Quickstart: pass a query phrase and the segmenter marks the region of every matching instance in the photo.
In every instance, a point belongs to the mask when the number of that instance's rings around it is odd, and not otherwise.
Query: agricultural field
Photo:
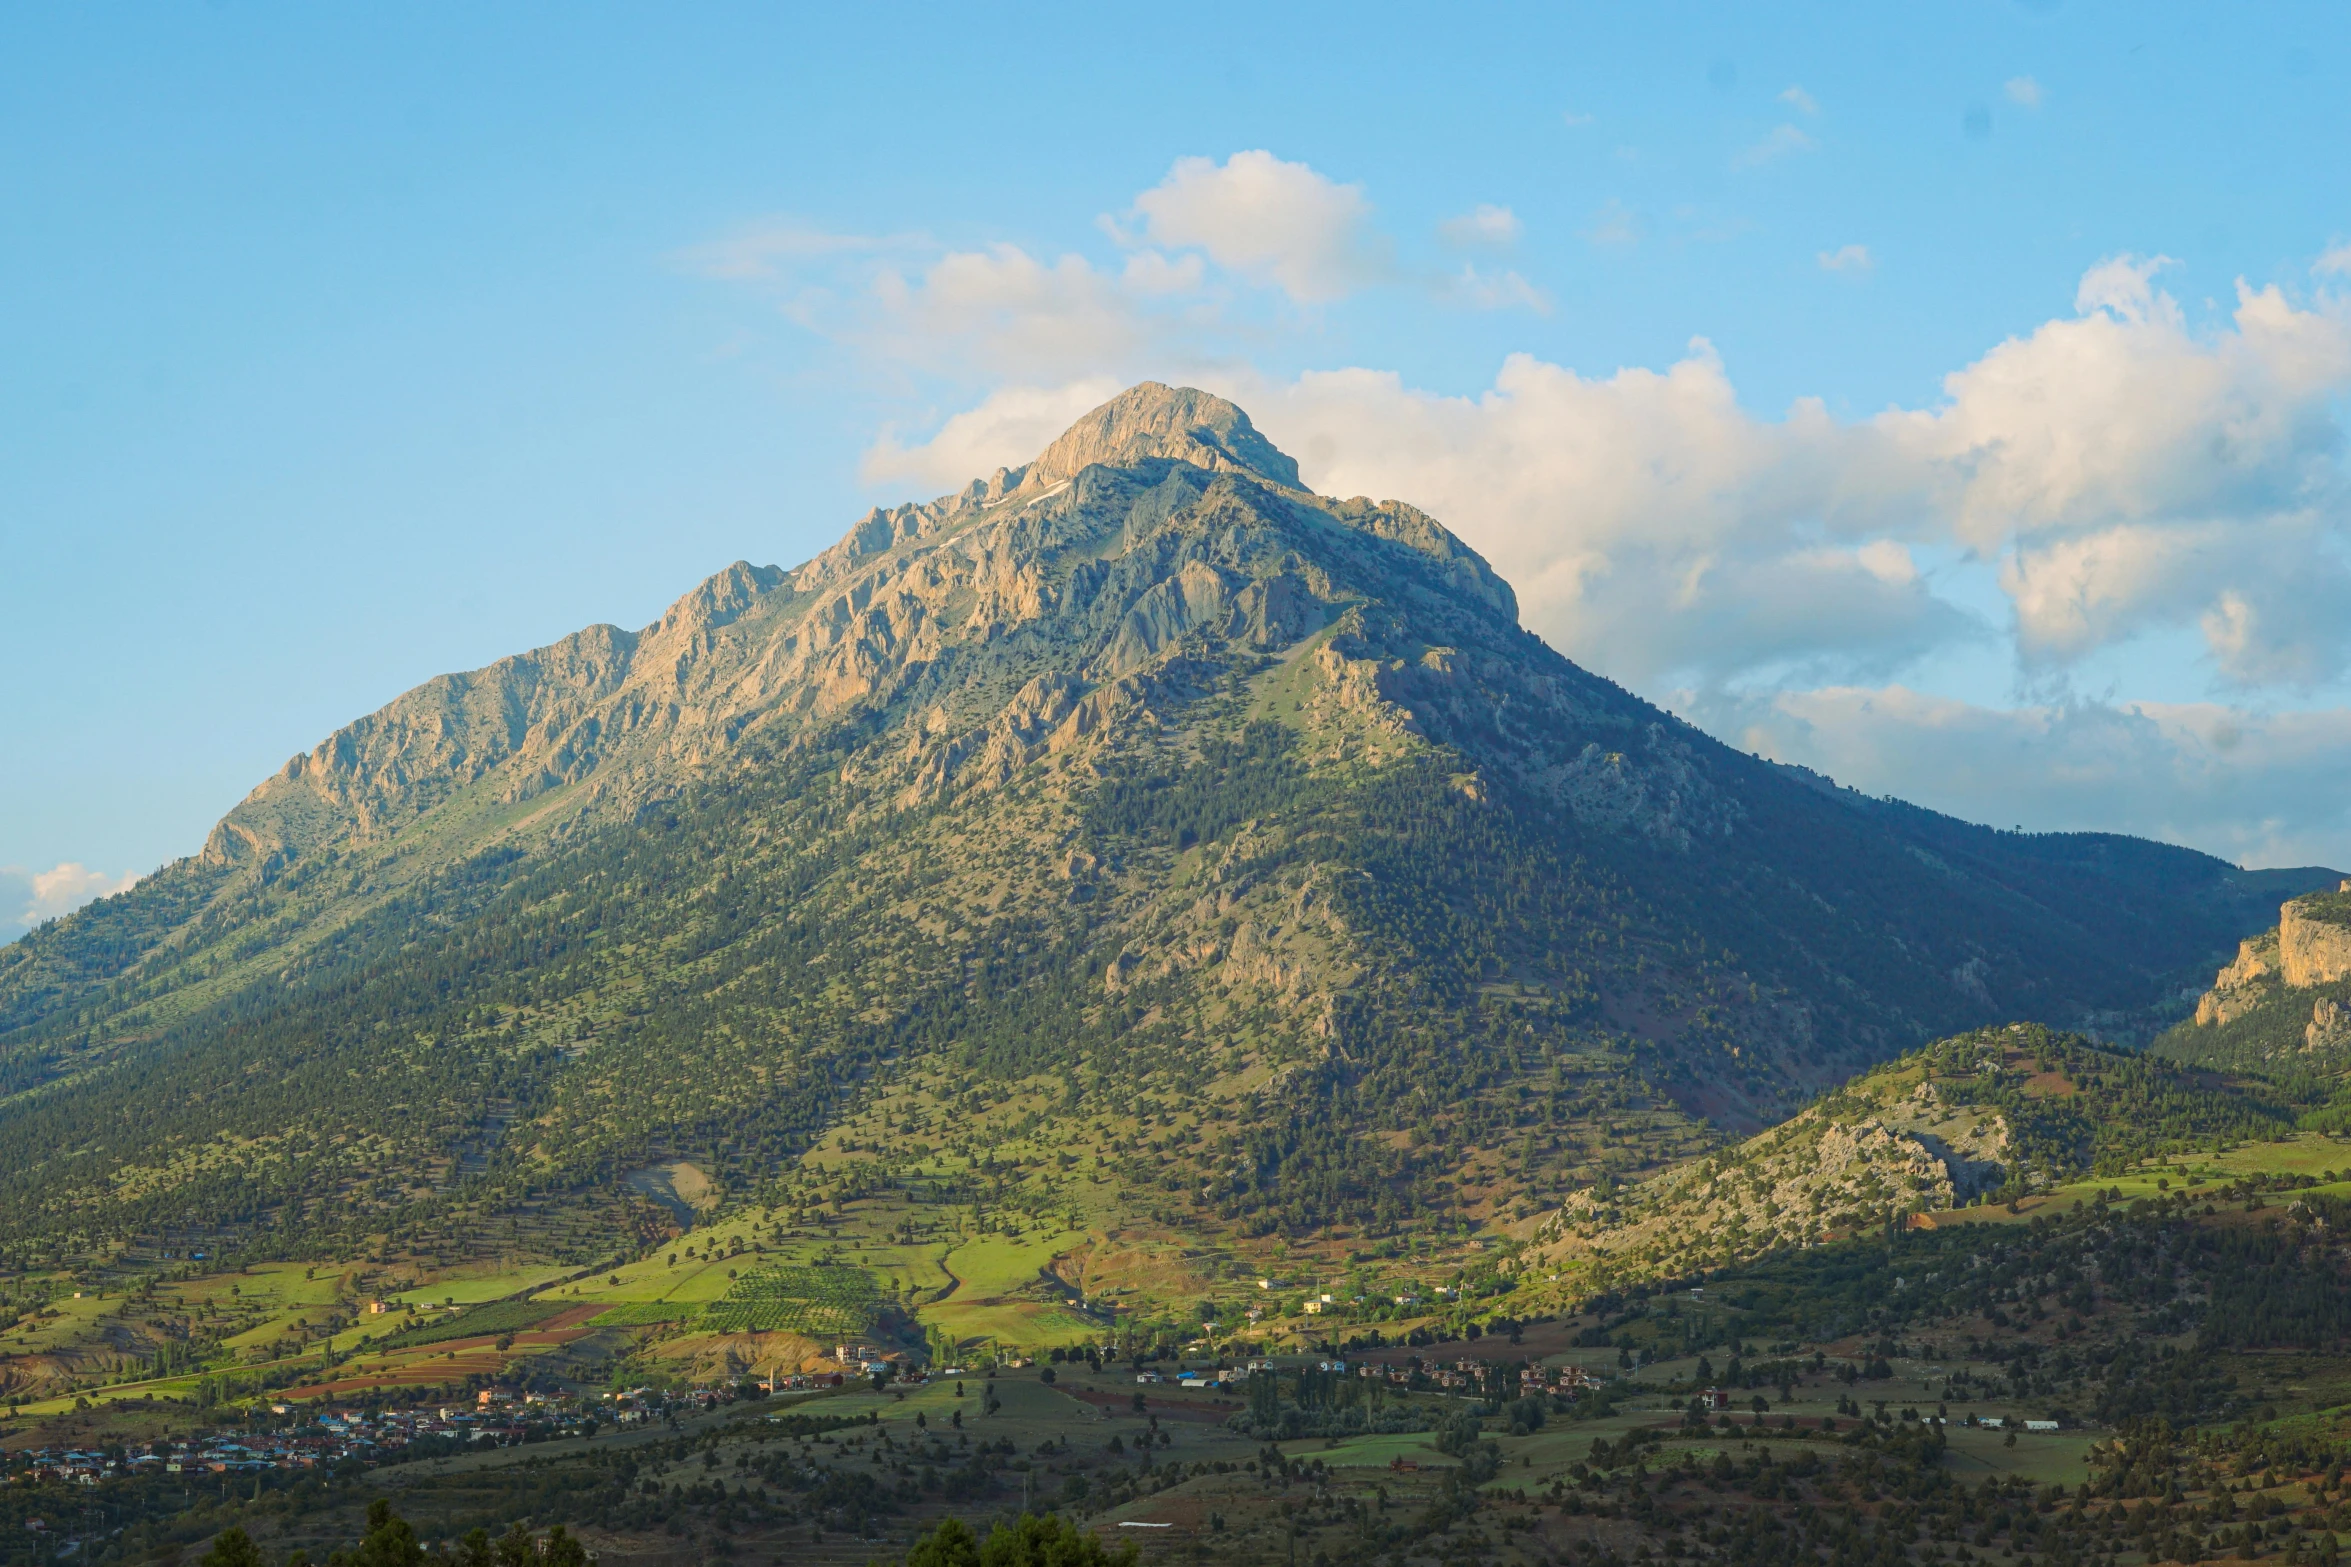
[[[758,1332],[792,1332],[814,1337],[864,1335],[874,1328],[882,1300],[873,1275],[863,1269],[840,1264],[820,1265],[777,1264],[755,1268],[741,1277],[720,1301],[703,1309],[698,1322],[707,1331],[725,1333]]]

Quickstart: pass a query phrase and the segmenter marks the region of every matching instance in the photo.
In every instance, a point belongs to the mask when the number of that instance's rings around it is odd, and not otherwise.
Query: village
[[[332,1406],[316,1410],[284,1400],[253,1406],[240,1424],[204,1428],[144,1443],[34,1446],[6,1453],[6,1475],[11,1484],[90,1484],[146,1476],[233,1476],[275,1471],[328,1471],[444,1456],[482,1444],[503,1447],[623,1430],[713,1410],[740,1400],[833,1392],[857,1383],[913,1389],[933,1380],[977,1376],[977,1368],[947,1367],[929,1371],[864,1345],[841,1345],[835,1352],[843,1371],[775,1375],[735,1385],[667,1390],[647,1386],[602,1393],[494,1388],[477,1390],[467,1401],[435,1401],[404,1408]],[[1396,1362],[1256,1358],[1234,1363],[1161,1369],[1141,1364],[1132,1373],[1134,1383],[1195,1389],[1231,1389],[1255,1377],[1311,1367],[1318,1372],[1384,1381],[1404,1391],[1482,1398],[1507,1381],[1522,1395],[1582,1396],[1602,1383],[1580,1365],[1506,1362],[1472,1356],[1439,1362],[1415,1355]],[[1706,1389],[1709,1407],[1728,1407],[1729,1395]],[[988,1369],[1014,1371],[1031,1366],[1024,1357]]]
[[[696,1388],[674,1393],[646,1387],[597,1395],[481,1389],[467,1402],[440,1402],[405,1408],[330,1407],[315,1412],[283,1401],[255,1407],[243,1425],[206,1428],[145,1443],[29,1447],[6,1454],[10,1482],[94,1485],[103,1481],[155,1475],[220,1476],[294,1470],[337,1471],[352,1463],[370,1465],[454,1452],[478,1444],[503,1447],[567,1437],[592,1437],[602,1428],[624,1428],[715,1408],[741,1396],[733,1389]]]

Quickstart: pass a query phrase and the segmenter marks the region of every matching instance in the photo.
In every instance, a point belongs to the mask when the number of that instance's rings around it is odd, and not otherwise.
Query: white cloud
[[[2351,274],[2351,243],[2334,244],[2314,262],[2312,268],[2313,273],[2320,276],[2339,276]]]
[[[1874,270],[1875,260],[1866,245],[1849,244],[1832,251],[1823,250],[1816,255],[1817,263],[1824,270],[1840,273],[1866,274]]]
[[[2351,646],[2348,496],[2333,400],[2351,385],[2351,331],[2332,309],[2293,307],[2274,290],[2245,289],[2227,326],[2199,334],[2151,283],[2153,264],[2126,260],[2092,269],[2080,290],[2083,312],[2004,343],[1947,379],[1941,403],[1843,424],[1807,400],[1774,422],[1745,413],[1718,358],[1703,344],[1667,371],[1626,370],[1599,381],[1520,355],[1478,399],[1431,398],[1369,371],[1303,378],[1260,417],[1277,441],[1291,422],[1331,455],[1306,467],[1309,483],[1412,500],[1451,522],[1518,584],[1532,623],[1577,656],[1630,678],[1730,678],[1739,661],[1723,627],[1748,625],[1759,662],[1798,656],[1780,633],[1716,607],[1703,631],[1684,626],[1668,587],[1689,578],[1735,584],[1760,571],[1821,573],[1830,557],[1805,552],[1879,540],[1933,544],[1996,565],[2023,663],[2054,671],[2153,631],[2197,628],[2219,679],[2246,688],[2315,686],[2341,673]],[[1853,599],[1851,628],[1832,616],[1818,627],[1824,656],[1850,633],[1857,666],[1963,631],[1923,587],[1908,597],[1877,589]]]
[[[1161,297],[1181,295],[1198,291],[1205,282],[1205,269],[1200,257],[1194,254],[1171,259],[1156,250],[1139,250],[1127,257],[1121,280],[1130,291],[1144,296]]]
[[[1481,398],[1443,398],[1410,390],[1393,374],[1360,370],[1313,374],[1256,392],[1247,403],[1269,436],[1300,457],[1309,484],[1331,493],[1405,498],[1437,515],[1488,556],[1517,589],[1526,621],[1580,661],[1637,683],[1676,678],[1728,682],[1766,666],[1823,675],[1887,674],[1938,644],[1985,633],[1966,615],[1935,597],[1898,541],[1825,539],[1803,505],[1818,493],[1800,442],[1744,413],[1714,351],[1702,341],[1666,372],[1630,368],[1596,380],[1524,355],[1513,356]]]
[[[1592,113],[1572,111],[1564,111],[1562,116],[1563,122],[1568,128],[1578,128],[1594,124],[1596,118]]]
[[[21,867],[0,867],[0,940],[11,939],[29,929],[68,913],[96,899],[125,892],[142,878],[135,874],[115,876],[92,870],[76,862],[63,862],[45,871],[34,872]]]
[[[1814,150],[1816,144],[1811,136],[1792,124],[1781,124],[1756,143],[1742,150],[1732,160],[1732,167],[1739,169],[1758,167],[1790,155]]]
[[[856,346],[875,359],[937,373],[1036,382],[1108,373],[1146,361],[1177,331],[1193,334],[1216,325],[1196,256],[1171,260],[1155,251],[1130,256],[1121,271],[1105,271],[1076,253],[1045,260],[1007,243],[983,250],[947,252],[916,270],[884,265],[854,294],[820,293],[817,309],[801,304],[794,311],[813,330]]]
[[[1521,237],[1522,223],[1509,207],[1490,204],[1480,204],[1467,213],[1443,220],[1438,226],[1440,236],[1449,244],[1462,248],[1485,247],[1507,248]]]
[[[1792,85],[1778,95],[1778,101],[1787,104],[1799,112],[1809,116],[1816,116],[1819,112],[1818,102],[1802,86]]]
[[[1447,297],[1480,309],[1527,308],[1541,315],[1548,315],[1554,306],[1550,296],[1513,269],[1495,273],[1483,273],[1473,266],[1465,265],[1460,272],[1447,279],[1444,291]]]
[[[1199,249],[1216,263],[1246,277],[1274,283],[1298,303],[1325,304],[1390,276],[1386,242],[1371,225],[1371,207],[1359,186],[1336,183],[1305,164],[1282,161],[1263,149],[1233,153],[1222,166],[1202,157],[1179,158],[1162,184],[1140,194],[1134,202],[1150,241],[1175,249]]]
[[[2007,80],[2004,90],[2006,95],[2011,102],[2028,109],[2036,109],[2042,106],[2045,96],[2044,88],[2030,75],[2021,75]]]
[[[1941,408],[1882,416],[1877,424],[1893,447],[1929,469],[1958,538],[1982,551],[2008,541],[2097,532],[2123,522],[2275,514],[2342,499],[2334,397],[2351,379],[2351,330],[2338,310],[2295,308],[2275,289],[2241,288],[2228,327],[2204,335],[2190,330],[2177,304],[2150,286],[2155,263],[2125,259],[2091,269],[2079,291],[2079,316],[2048,322],[1946,378]]]
[[[1055,387],[1009,386],[996,389],[974,408],[953,415],[930,439],[910,445],[899,440],[894,430],[886,430],[861,459],[860,475],[869,484],[908,479],[938,492],[956,488],[974,478],[1030,461],[1083,414],[1114,397],[1124,384],[1118,377],[1091,377]]]

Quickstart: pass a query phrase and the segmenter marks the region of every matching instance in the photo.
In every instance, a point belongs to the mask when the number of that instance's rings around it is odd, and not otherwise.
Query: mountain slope
[[[1851,1080],[1781,1125],[1709,1157],[1620,1190],[1612,1184],[1581,1192],[1533,1229],[1534,1255],[1522,1271],[1550,1277],[1569,1296],[1584,1296],[1615,1284],[1692,1273],[1883,1229],[1897,1221],[1989,1200],[2012,1201],[2088,1175],[2125,1174],[2149,1158],[2199,1152],[2216,1141],[2280,1138],[2294,1131],[2309,1098],[2260,1079],[2219,1077],[2033,1025],[2011,1024],[1949,1038]]]
[[[1047,1095],[1037,1116],[1188,1117],[1129,1176],[1167,1226],[1244,1238],[1454,1230],[1708,1144],[1712,1125],[1755,1126],[1857,1067],[1986,1019],[2130,1020],[2258,923],[2278,884],[2192,852],[2114,836],[1997,834],[1743,756],[1561,658],[1517,625],[1511,590],[1437,522],[1401,503],[1316,497],[1234,406],[1147,383],[1088,416],[1036,461],[925,505],[875,511],[800,569],[730,566],[637,634],[601,626],[471,674],[434,679],[294,759],[226,817],[199,855],[0,951],[0,1225],[19,1261],[228,1232],[250,1247],[466,1247],[495,1232],[568,1256],[595,1250],[565,1204],[624,1203],[631,1170],[689,1153],[732,1194],[800,1189],[803,1154],[843,1118],[907,1093],[952,1126],[1015,1083]],[[897,1131],[862,1149],[872,1180],[904,1176],[915,1134]],[[1048,1204],[1067,1170],[1024,1173]]]

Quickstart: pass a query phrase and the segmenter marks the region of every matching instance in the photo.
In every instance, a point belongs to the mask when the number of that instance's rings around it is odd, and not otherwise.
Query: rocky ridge
[[[2006,1203],[2011,1210],[2054,1187],[2239,1140],[2288,1135],[2301,1108],[2268,1082],[2179,1066],[2034,1025],[2013,1024],[1955,1036],[1854,1079],[1778,1127],[1637,1183],[1600,1183],[1523,1228],[1529,1247],[1516,1266],[1535,1295],[1573,1303],[1632,1283],[1688,1277],[1768,1255],[1901,1227],[1935,1228],[1938,1215],[1973,1203]]]
[[[1807,1246],[1883,1225],[1890,1215],[1950,1210],[2002,1183],[2010,1150],[2008,1118],[1922,1072],[1867,1079],[1827,1105],[1808,1108],[1786,1123],[1721,1153],[1623,1190],[1596,1188],[1578,1193],[1534,1229],[1535,1270],[1574,1270],[1593,1288],[1622,1271],[1636,1277],[1684,1274],[1781,1249]]]

